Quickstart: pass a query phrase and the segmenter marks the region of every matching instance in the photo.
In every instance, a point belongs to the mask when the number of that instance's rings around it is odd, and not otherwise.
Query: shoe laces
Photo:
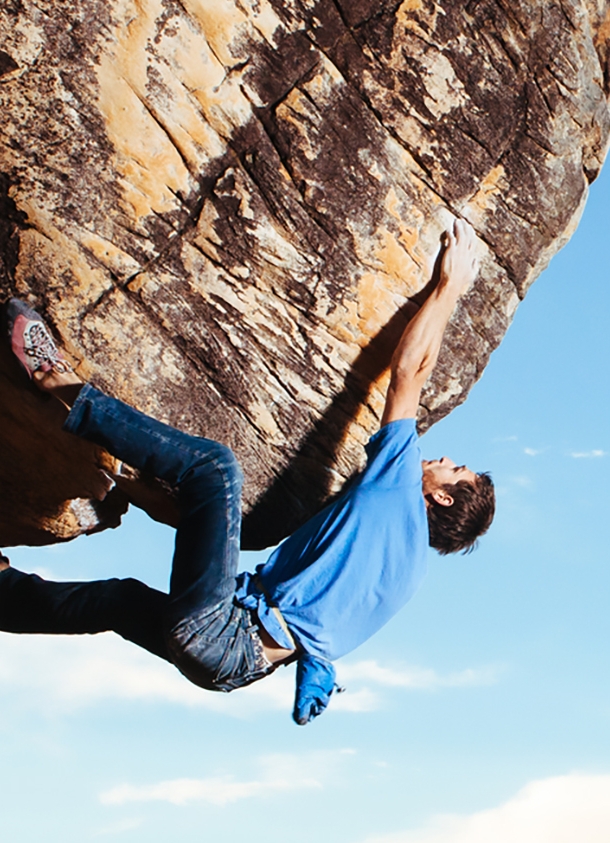
[[[48,365],[59,373],[66,373],[72,371],[72,367],[63,357],[45,326],[42,322],[32,322],[26,328],[23,335],[25,354],[32,359],[34,371]]]

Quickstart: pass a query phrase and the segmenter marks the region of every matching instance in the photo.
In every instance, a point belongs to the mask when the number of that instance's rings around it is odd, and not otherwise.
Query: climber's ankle
[[[52,395],[57,398],[69,408],[72,406],[84,384],[76,374],[72,371],[61,372],[54,369],[48,371],[38,370],[32,373],[32,379],[39,389]]]

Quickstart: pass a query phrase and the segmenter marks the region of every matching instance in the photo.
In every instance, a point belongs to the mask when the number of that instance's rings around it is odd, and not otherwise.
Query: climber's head
[[[438,460],[422,461],[422,488],[427,509],[430,543],[439,553],[446,554],[474,549],[477,539],[486,532],[492,522],[495,510],[495,497],[494,488],[490,475],[486,473],[477,474],[466,467],[457,465],[446,456]]]

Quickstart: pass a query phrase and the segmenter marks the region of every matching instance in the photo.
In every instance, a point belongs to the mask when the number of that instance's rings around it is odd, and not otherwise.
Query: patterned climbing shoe
[[[15,356],[30,378],[35,371],[49,372],[53,370],[59,373],[66,373],[74,370],[61,352],[40,316],[32,309],[19,299],[11,298],[5,306],[4,319],[10,345]]]

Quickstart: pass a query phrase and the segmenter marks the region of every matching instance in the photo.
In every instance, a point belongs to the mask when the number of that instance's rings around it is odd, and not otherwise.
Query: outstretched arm
[[[452,232],[447,232],[445,250],[442,258],[439,283],[416,314],[409,322],[393,355],[391,367],[391,378],[381,425],[400,419],[416,417],[422,388],[436,364],[445,330],[458,300],[470,287],[477,275],[478,266],[475,254],[476,235],[469,224],[461,220],[456,220]]]

